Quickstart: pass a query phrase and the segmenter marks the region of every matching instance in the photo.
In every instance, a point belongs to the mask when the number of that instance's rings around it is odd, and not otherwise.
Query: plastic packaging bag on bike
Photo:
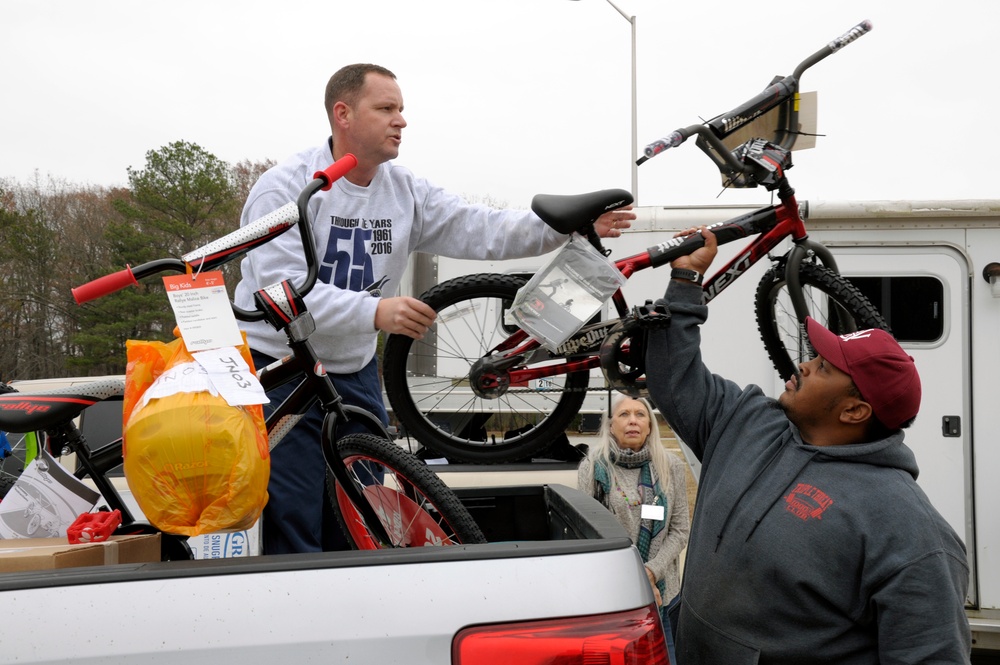
[[[180,373],[188,380],[197,375],[194,359],[179,338],[169,343],[128,340],[127,345],[128,360],[123,418],[125,476],[136,500],[148,520],[162,531],[190,536],[222,530],[240,530],[253,526],[267,500],[267,486],[270,467],[267,436],[261,406],[230,406],[222,396],[213,394],[207,379],[194,378],[186,391],[146,399],[151,388],[161,388],[165,382],[179,381]],[[245,341],[240,352],[252,371],[254,367]]]
[[[509,313],[523,329],[553,352],[598,313],[604,304],[627,281],[621,272],[585,238],[573,234],[561,250],[519,290]]]

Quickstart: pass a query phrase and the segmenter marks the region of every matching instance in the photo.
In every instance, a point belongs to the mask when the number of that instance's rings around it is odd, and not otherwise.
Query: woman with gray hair
[[[687,498],[686,471],[683,461],[663,447],[651,405],[646,399],[635,399],[619,394],[612,401],[610,418],[605,412],[597,441],[579,466],[578,487],[597,499],[613,513],[630,536],[645,563],[645,569],[661,612],[671,658],[673,663],[673,639],[667,612],[680,591],[679,557],[688,540],[690,525]]]

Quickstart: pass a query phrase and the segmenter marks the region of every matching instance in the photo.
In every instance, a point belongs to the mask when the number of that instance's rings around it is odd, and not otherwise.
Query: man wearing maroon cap
[[[885,330],[866,330],[839,336],[810,319],[806,329],[817,356],[802,364],[777,401],[766,396],[757,385],[744,388],[710,372],[701,361],[700,328],[708,314],[699,285],[689,279],[707,271],[717,251],[714,235],[704,228],[705,248],[673,262],[674,272],[662,303],[671,313],[670,325],[650,332],[647,354],[647,384],[654,401],[674,431],[702,461],[699,489],[685,563],[675,643],[679,665],[765,663],[970,663],[971,637],[965,609],[969,573],[964,545],[916,483],[918,468],[902,432],[917,415],[922,391],[913,360]]]

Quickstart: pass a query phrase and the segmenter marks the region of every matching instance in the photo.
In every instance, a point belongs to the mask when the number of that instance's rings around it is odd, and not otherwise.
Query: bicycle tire
[[[768,270],[759,283],[755,297],[755,309],[758,329],[768,355],[781,378],[786,381],[797,372],[798,365],[815,355],[798,323],[787,292],[783,263]],[[837,334],[844,334],[858,330],[873,328],[889,329],[885,320],[872,303],[846,278],[820,265],[813,263],[802,263],[800,271],[801,284],[812,317]]]
[[[29,458],[34,458],[38,453],[45,440],[43,431],[24,433],[2,432],[0,440],[0,499],[5,497],[27,466]],[[0,393],[17,392],[15,388],[5,383],[0,383]]]
[[[24,472],[31,447],[35,445],[37,451],[37,443],[32,444],[31,437],[34,436],[36,442],[44,441],[42,432],[5,432],[6,445],[0,444],[0,481],[0,499],[8,495],[7,494]],[[9,445],[10,453],[6,452]]]
[[[550,384],[543,390],[512,386],[496,398],[478,397],[468,386],[471,366],[516,331],[516,325],[504,323],[504,314],[526,279],[517,276],[496,274],[475,274],[448,280],[428,290],[421,298],[438,313],[437,321],[422,341],[402,335],[389,335],[383,355],[383,379],[392,410],[407,436],[413,436],[423,447],[450,460],[475,463],[498,463],[527,459],[558,441],[582,406],[590,378],[588,370],[549,377]]]
[[[17,433],[4,432],[7,444],[0,453],[0,500],[6,495],[16,482],[27,466],[29,457],[33,459],[44,440],[44,432]],[[5,451],[9,445],[9,454]]]
[[[335,445],[336,453],[346,465],[357,487],[374,508],[390,538],[390,543],[379,542],[364,522],[359,511],[351,502],[329,469],[327,474],[328,490],[339,525],[353,547],[361,550],[439,545],[451,545],[485,543],[485,538],[469,512],[450,488],[422,462],[392,442],[373,435],[356,433],[340,438]],[[381,483],[369,484],[364,477],[373,463],[382,466],[385,476]]]

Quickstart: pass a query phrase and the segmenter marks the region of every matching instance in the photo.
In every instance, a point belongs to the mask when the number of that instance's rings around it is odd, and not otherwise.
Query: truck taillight
[[[455,637],[452,647],[452,664],[457,665],[507,665],[514,662],[520,665],[669,665],[663,629],[655,605],[621,613],[529,622],[476,626],[462,630]]]

